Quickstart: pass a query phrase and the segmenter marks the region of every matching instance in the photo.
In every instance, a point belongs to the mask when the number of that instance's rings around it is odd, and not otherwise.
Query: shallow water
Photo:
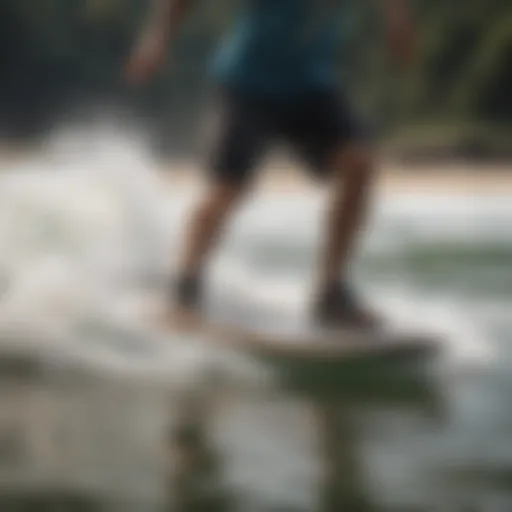
[[[169,274],[169,257],[177,254],[185,214],[194,197],[162,189],[141,146],[132,141],[99,133],[87,149],[61,140],[44,155],[3,171],[0,180],[0,275],[2,283],[0,334],[5,352],[43,358],[46,370],[37,377],[2,377],[3,410],[0,420],[0,484],[6,496],[18,489],[67,489],[94,498],[91,509],[160,510],[170,497],[181,500],[182,509],[193,510],[203,496],[203,510],[275,511],[402,510],[506,511],[511,509],[512,415],[509,404],[512,326],[512,244],[508,231],[512,218],[510,196],[395,195],[379,198],[355,271],[362,290],[393,320],[440,332],[446,340],[443,358],[427,373],[404,379],[395,390],[386,376],[372,375],[378,389],[371,397],[355,394],[342,400],[325,387],[313,389],[306,373],[300,388],[285,384],[279,371],[242,355],[223,352],[208,345],[208,340],[168,339],[137,315],[146,295]],[[258,315],[262,322],[268,310],[296,316],[305,310],[314,270],[322,207],[321,195],[256,195],[235,220],[212,268],[209,290],[211,303],[232,315]],[[167,447],[169,423],[183,421],[206,431],[172,448]],[[169,453],[184,453],[192,462],[176,473],[167,468]],[[208,465],[210,449],[215,450],[217,465]],[[177,488],[172,487],[172,475],[181,474]],[[195,417],[195,398],[201,414]],[[18,451],[3,448],[20,445]]]

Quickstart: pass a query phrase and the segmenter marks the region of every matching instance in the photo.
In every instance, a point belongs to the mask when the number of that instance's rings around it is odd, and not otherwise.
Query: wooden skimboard
[[[292,323],[283,322],[264,327],[260,325],[247,325],[240,322],[229,321],[222,319],[202,317],[190,322],[183,323],[180,319],[164,316],[163,326],[166,331],[175,334],[181,333],[203,335],[222,347],[252,352],[265,357],[316,362],[347,362],[351,360],[371,359],[406,360],[435,355],[439,347],[439,340],[432,334],[391,329],[369,331],[341,329],[333,330],[323,330],[316,327],[306,320]]]

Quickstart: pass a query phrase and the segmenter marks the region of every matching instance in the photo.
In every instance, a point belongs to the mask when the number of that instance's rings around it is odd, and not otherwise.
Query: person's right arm
[[[131,55],[127,67],[127,79],[134,84],[138,84],[147,80],[164,62],[170,48],[175,43],[192,4],[194,0],[153,0],[153,5],[146,23]]]
[[[390,48],[393,53],[404,66],[409,66],[412,62],[415,56],[415,33],[410,0],[381,0],[380,2],[382,7],[387,31]]]

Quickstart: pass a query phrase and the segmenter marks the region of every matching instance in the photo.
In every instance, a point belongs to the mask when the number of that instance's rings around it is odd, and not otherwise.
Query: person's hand
[[[131,85],[139,85],[146,82],[157,70],[163,66],[167,56],[167,39],[163,34],[156,32],[145,34],[135,47],[126,67],[126,78]]]
[[[400,65],[407,69],[409,69],[413,63],[416,55],[415,36],[413,25],[410,20],[405,17],[400,17],[391,21],[388,27],[388,41],[391,53],[398,61]]]

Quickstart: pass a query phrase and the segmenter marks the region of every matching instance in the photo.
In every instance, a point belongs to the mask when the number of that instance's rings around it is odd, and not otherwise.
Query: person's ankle
[[[330,278],[331,279],[321,281],[317,289],[321,295],[330,295],[339,293],[340,290],[348,290],[352,288],[350,284],[350,280],[342,275],[338,277]]]
[[[172,295],[178,305],[187,308],[196,308],[201,300],[202,290],[202,275],[198,272],[190,273],[188,272],[179,274],[172,286]]]

